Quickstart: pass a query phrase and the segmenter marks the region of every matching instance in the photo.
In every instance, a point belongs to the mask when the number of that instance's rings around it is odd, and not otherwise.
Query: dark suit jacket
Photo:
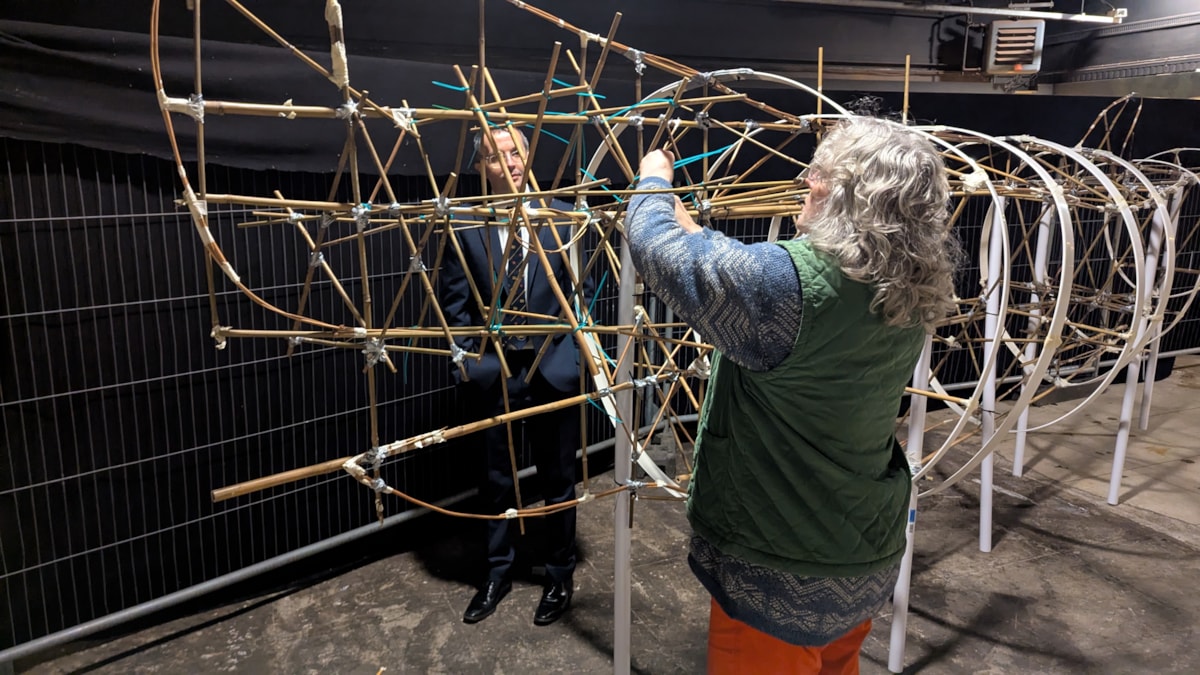
[[[467,273],[471,275],[485,304],[489,301],[494,291],[494,283],[504,282],[504,261],[497,226],[456,230],[454,234],[459,240],[466,263],[466,270],[449,243],[443,255],[442,284],[442,308],[450,326],[483,326],[486,318],[471,294]],[[579,354],[574,337],[565,331],[557,335],[533,338],[533,347],[540,351],[545,340],[549,339],[551,343],[538,366],[538,371],[551,386],[564,393],[576,393],[579,386]],[[561,316],[561,305],[553,293],[542,264],[534,256],[528,262],[527,281],[527,310],[533,313]],[[501,371],[499,360],[492,345],[488,345],[487,351],[480,361],[468,357],[463,362],[471,382],[481,389],[493,387]],[[555,276],[569,302],[574,302],[573,291],[566,265],[559,253],[547,254]],[[548,226],[536,227],[542,247],[548,250],[559,248]],[[459,347],[476,353],[480,346],[478,337],[456,339]],[[555,225],[561,241],[567,242],[571,235],[569,222]],[[553,209],[572,210],[572,205],[554,199],[550,205]],[[588,302],[592,295],[592,283],[584,280],[584,296]],[[488,259],[487,237],[491,237],[491,266]],[[457,366],[451,364],[457,382],[461,376]],[[501,305],[505,304],[506,294],[500,296]],[[531,319],[530,323],[545,323],[549,322]]]

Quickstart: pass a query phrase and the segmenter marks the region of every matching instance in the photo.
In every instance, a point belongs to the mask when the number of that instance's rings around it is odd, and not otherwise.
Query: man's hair
[[[519,136],[523,142],[522,149],[527,150],[529,147],[529,140],[521,128],[513,126],[497,126],[495,127],[481,128],[477,130],[474,136],[474,147],[475,163],[482,161],[483,157],[491,152],[490,148],[484,144],[484,132],[489,133],[493,135],[501,133],[509,134],[515,140]]]
[[[892,326],[920,325],[929,330],[954,307],[954,273],[961,255],[957,240],[951,235],[948,209],[949,187],[943,160],[931,142],[920,134],[895,122],[856,116],[842,122],[827,134],[816,150],[810,168],[813,180],[828,190],[806,222],[813,247],[837,258],[845,276],[874,286],[875,294],[870,308]]]

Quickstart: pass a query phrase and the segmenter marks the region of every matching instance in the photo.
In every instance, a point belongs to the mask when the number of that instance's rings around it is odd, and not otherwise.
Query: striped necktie
[[[519,238],[512,242],[512,250],[506,264],[506,278],[507,296],[510,300],[508,307],[513,313],[508,314],[505,320],[506,324],[512,326],[526,325],[527,317],[516,313],[527,311],[527,294],[524,280],[527,274],[524,268],[524,263],[526,259],[526,248],[523,241]],[[505,344],[511,349],[522,349],[527,341],[525,337],[510,336]]]

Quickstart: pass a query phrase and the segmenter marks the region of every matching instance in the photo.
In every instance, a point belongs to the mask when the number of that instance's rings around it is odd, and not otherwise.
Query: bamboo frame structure
[[[379,471],[386,459],[507,424],[513,474],[518,470],[510,424],[550,411],[591,404],[604,410],[639,477],[624,468],[615,487],[592,490],[585,457],[583,494],[572,503],[550,508],[521,505],[508,513],[441,512],[476,519],[535,517],[607,496],[679,499],[691,469],[669,477],[644,452],[642,409],[621,405],[636,393],[656,408],[649,429],[695,413],[702,404],[710,347],[681,323],[656,321],[639,305],[624,324],[600,326],[581,290],[583,278],[621,279],[623,294],[633,294],[634,276],[623,241],[625,206],[634,194],[636,162],[651,148],[675,150],[681,195],[690,214],[705,227],[728,228],[742,218],[770,218],[769,241],[781,236],[785,219],[798,213],[808,190],[795,176],[808,166],[803,158],[827,126],[852,114],[824,94],[820,66],[815,87],[775,74],[739,68],[704,72],[614,40],[621,14],[601,36],[518,0],[507,2],[579,38],[578,53],[555,41],[540,91],[502,95],[487,66],[481,0],[478,65],[450,69],[442,86],[461,96],[460,106],[448,109],[422,101],[378,102],[352,83],[340,3],[326,0],[330,45],[327,65],[298,49],[237,0],[225,1],[305,66],[330,81],[342,106],[203,99],[200,0],[194,0],[194,91],[185,97],[167,94],[159,56],[159,4],[151,10],[151,66],[164,123],[180,177],[182,196],[207,260],[211,335],[220,350],[231,340],[282,340],[288,356],[312,346],[359,351],[363,356],[371,448],[216,489],[213,500],[231,499],[341,470],[374,492],[376,512],[383,518],[383,494],[429,508],[436,507],[385,483]],[[955,228],[980,227],[980,287],[941,323],[913,380],[909,447],[914,453],[915,498],[945,490],[988,463],[990,455],[1014,428],[1024,438],[1027,406],[1063,387],[1093,387],[1094,392],[1066,414],[1074,414],[1178,323],[1200,289],[1200,271],[1175,267],[1175,251],[1183,248],[1171,226],[1184,193],[1200,187],[1196,150],[1182,149],[1139,160],[1125,157],[1141,110],[1126,96],[1104,109],[1075,148],[1028,136],[995,136],[944,125],[914,127],[942,150],[952,188],[952,217]],[[579,392],[555,402],[384,443],[380,437],[377,365],[396,372],[396,354],[444,359],[466,377],[464,362],[495,350],[506,376],[502,337],[559,337],[577,342],[586,376]],[[325,201],[208,192],[204,128],[226,116],[321,120],[346,138]],[[485,326],[450,326],[438,297],[439,271],[448,256],[464,263],[457,234],[480,227],[554,233],[565,224],[572,234],[548,249],[533,235],[524,263],[549,271],[554,256],[570,262],[571,288],[553,287],[561,308],[553,317],[517,312],[479,280],[470,280],[471,299],[486,318]],[[294,306],[284,308],[235,263],[236,234],[213,224],[212,213],[237,206],[255,217],[234,228],[273,228],[290,237],[309,260],[294,284]],[[459,195],[459,172],[470,160],[467,135],[473,128],[532,129],[528,148],[518,148],[531,185],[497,194]],[[410,261],[392,297],[371,297],[371,260],[384,241],[397,237]],[[400,154],[411,150],[435,198],[401,203],[389,177]],[[267,328],[224,325],[215,296],[230,289],[278,322]],[[941,400],[958,415],[940,448],[922,453],[924,401]],[[600,93],[615,54],[632,63],[636,96],[631,103],[609,101]],[[800,92],[811,108],[784,111],[756,99],[751,91],[761,85]],[[929,484],[946,452],[978,434],[980,446],[959,469]],[[180,115],[196,122],[196,170],[188,170],[173,124]],[[965,363],[974,379],[969,395],[951,395],[942,378]],[[553,178],[539,185],[530,167],[556,149],[561,151]],[[457,148],[436,147],[427,137],[434,126],[457,128]],[[429,158],[438,152],[456,157],[455,171],[439,181]],[[648,68],[674,80],[645,94],[642,80]],[[680,451],[693,440],[685,427],[666,424]],[[379,120],[392,123],[390,153],[380,146]],[[506,249],[490,252],[502,266],[516,249],[512,235]],[[477,337],[478,350],[466,353],[455,340]],[[318,286],[334,293],[330,303],[315,303]],[[572,204],[570,209],[548,208],[552,199]],[[906,77],[903,122],[909,116]],[[1101,371],[1101,359],[1118,364]]]
[[[248,329],[222,325],[211,301],[212,335],[219,349],[230,339],[286,338],[289,354],[307,344],[356,349],[365,353],[374,451],[381,449],[374,409],[374,364],[396,369],[390,358],[398,352],[442,356],[460,362],[498,348],[501,335],[570,334],[589,357],[584,359],[597,392],[612,388],[614,375],[597,349],[599,336],[617,330],[658,346],[638,349],[642,372],[672,372],[671,390],[692,391],[678,363],[651,363],[649,354],[670,354],[672,325],[648,323],[626,328],[596,326],[576,296],[559,293],[563,311],[540,324],[504,325],[511,310],[476,290],[473,301],[488,309],[489,325],[467,328],[447,325],[436,296],[437,268],[445,255],[462,256],[452,233],[480,226],[479,217],[499,215],[506,226],[527,225],[536,231],[553,222],[570,222],[577,235],[557,249],[531,251],[527,264],[547,264],[549,254],[571,257],[576,276],[604,270],[616,278],[624,204],[632,194],[633,160],[657,144],[678,149],[690,135],[699,136],[702,150],[677,162],[687,184],[679,188],[696,218],[707,225],[748,217],[771,216],[773,237],[783,218],[797,213],[807,189],[791,180],[754,180],[768,162],[806,166],[794,156],[793,144],[849,112],[814,88],[773,74],[737,69],[705,73],[614,41],[619,14],[605,37],[582,29],[522,2],[509,2],[579,36],[582,45],[600,45],[599,59],[588,72],[570,49],[565,52],[577,84],[558,79],[560,47],[556,42],[542,91],[502,97],[484,64],[486,49],[481,30],[479,64],[466,73],[455,68],[462,109],[382,105],[350,85],[338,2],[328,2],[331,44],[328,68],[297,49],[236,0],[227,0],[236,10],[337,87],[346,102],[342,107],[204,100],[201,94],[201,39],[197,23],[195,93],[185,98],[166,94],[157,55],[157,3],[152,11],[152,64],[162,112],[183,183],[183,198],[212,266],[251,302],[291,322],[291,329]],[[945,148],[959,216],[966,204],[986,193],[1007,218],[1004,270],[989,270],[987,255],[978,256],[987,282],[1004,296],[1002,325],[1025,323],[1028,329],[1006,328],[1002,340],[988,342],[974,322],[985,314],[978,298],[964,301],[960,314],[947,320],[936,341],[957,350],[973,344],[991,349],[971,354],[980,374],[999,358],[998,344],[1014,355],[998,374],[1014,391],[1067,386],[1105,386],[1116,368],[1096,379],[1083,377],[1101,356],[1117,355],[1121,366],[1177,322],[1180,311],[1169,312],[1170,286],[1159,286],[1148,329],[1133,341],[1137,320],[1096,326],[1090,315],[1141,317],[1148,312],[1143,249],[1149,221],[1132,216],[1149,199],[1157,212],[1170,216],[1156,189],[1168,183],[1181,191],[1200,181],[1194,173],[1163,159],[1152,159],[1154,178],[1107,150],[1076,150],[1031,137],[993,138],[964,129],[929,127],[923,131]],[[192,187],[172,128],[174,115],[190,115],[202,132],[205,114],[327,119],[345,129],[346,142],[329,195],[336,195],[343,177],[351,186],[352,201],[314,201],[250,195],[207,194],[202,133],[198,137],[197,193]],[[557,175],[551,188],[478,197],[454,195],[456,176],[439,185],[420,139],[428,124],[531,125],[535,131],[526,159],[531,161],[543,132],[552,127],[568,129],[559,175],[575,156],[577,182],[564,185]],[[259,219],[243,226],[288,227],[300,237],[311,258],[295,309],[275,306],[233,267],[208,219],[210,207],[250,206]],[[1057,223],[1057,264],[1068,265],[1069,229],[1098,213],[1125,229],[1115,235],[1108,226],[1082,244],[1083,258],[1102,250],[1114,263],[1098,278],[1085,264],[1034,283],[1012,279],[1007,268],[1029,263],[1038,225],[1028,219],[1029,204],[1050,203]],[[414,261],[381,318],[370,295],[352,300],[325,254],[347,245],[357,250],[359,286],[368,289],[367,253],[378,236],[399,231]],[[596,88],[610,52],[634,62],[639,90],[647,66],[681,78],[626,105],[602,104]],[[425,171],[439,197],[415,203],[399,204],[386,176],[402,139],[417,139]],[[814,99],[816,114],[780,111],[737,89],[742,83],[765,83],[804,91]],[[957,404],[961,419],[945,444],[923,464],[922,477],[977,417],[981,384],[970,396],[950,397],[940,386],[935,361],[927,395]],[[312,316],[306,301],[321,278],[337,290],[346,317]],[[1128,96],[1103,111],[1085,135],[1112,145]],[[385,164],[363,122],[372,118],[391,120],[397,131],[397,142]],[[395,316],[413,288],[422,304],[416,325],[396,325]],[[369,201],[361,185],[360,165],[380,175],[370,200],[384,194],[386,201]],[[484,338],[479,352],[457,351],[453,339],[467,335]],[[584,163],[583,139],[590,128],[600,137],[596,150]],[[1163,256],[1167,279],[1173,275],[1173,240],[1167,236]],[[547,198],[576,203],[575,211],[544,209]],[[580,238],[598,238],[590,259],[582,260]],[[576,111],[550,112],[549,103],[578,100]],[[1032,394],[1019,396],[1009,415],[1035,400]],[[214,495],[245,494],[246,485],[214,491]],[[1200,284],[1198,273],[1184,298],[1188,305]],[[632,127],[638,133],[632,148],[621,136]],[[964,472],[992,450],[986,442]],[[598,176],[615,160],[617,175]],[[687,167],[700,162],[698,178]],[[655,130],[648,144],[642,129]],[[1128,146],[1132,124],[1120,144]],[[302,469],[287,477],[311,475]]]

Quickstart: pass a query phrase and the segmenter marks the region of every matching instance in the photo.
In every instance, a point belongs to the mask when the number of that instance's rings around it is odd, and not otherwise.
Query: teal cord
[[[609,414],[607,410],[602,406],[596,402],[594,398],[587,399],[589,403],[598,409],[611,419],[615,421],[618,425],[623,423],[619,418],[614,415]]]

